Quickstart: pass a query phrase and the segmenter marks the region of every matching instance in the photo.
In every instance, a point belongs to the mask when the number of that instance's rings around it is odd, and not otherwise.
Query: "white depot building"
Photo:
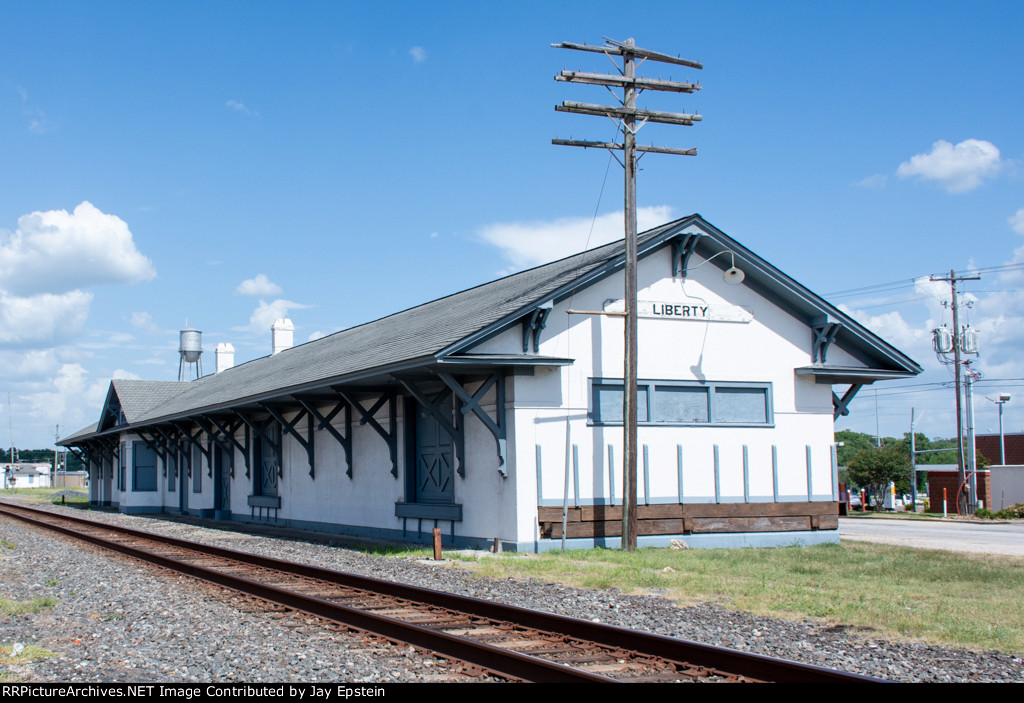
[[[275,325],[275,353],[192,381],[113,380],[97,424],[60,441],[80,454],[89,466],[91,501],[127,512],[181,512],[224,520],[257,521],[373,537],[424,540],[439,526],[448,545],[486,546],[498,538],[504,548],[531,552],[566,546],[619,545],[622,494],[623,318],[612,313],[623,310],[624,247],[620,241],[516,274],[291,348],[291,323]],[[695,214],[639,235],[638,542],[656,546],[677,538],[692,547],[757,546],[838,541],[833,423],[863,384],[920,373],[916,362]],[[745,274],[722,275],[734,266]]]

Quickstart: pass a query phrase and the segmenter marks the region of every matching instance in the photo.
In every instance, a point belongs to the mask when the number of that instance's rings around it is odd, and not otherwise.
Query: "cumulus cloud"
[[[624,236],[624,212],[618,211],[599,216],[595,219],[588,217],[570,217],[547,221],[496,223],[484,226],[476,233],[480,238],[502,250],[503,255],[517,269],[526,268],[556,260],[583,250],[587,245],[591,248],[605,244]],[[668,222],[672,216],[672,208],[668,206],[655,206],[637,209],[638,232]]]
[[[251,279],[247,279],[241,282],[236,289],[236,293],[249,296],[268,296],[279,295],[282,291],[281,286],[271,282],[265,274],[261,273]]]
[[[901,163],[896,172],[901,178],[916,177],[936,183],[950,193],[963,193],[974,189],[981,185],[984,179],[994,176],[999,170],[1001,166],[999,149],[990,142],[976,139],[967,139],[955,145],[942,139],[934,143],[930,152],[913,156],[909,161]]]
[[[427,57],[427,54],[424,48],[420,46],[414,46],[409,49],[409,53],[413,58],[416,63],[419,63],[425,61]]]
[[[1024,208],[1021,208],[1012,216],[1007,219],[1007,220],[1011,227],[1016,233],[1024,235]]]
[[[245,331],[260,334],[269,334],[271,326],[276,319],[288,317],[289,310],[308,308],[312,306],[283,299],[277,299],[269,303],[261,299],[251,315],[248,325],[232,328],[238,331]]]
[[[59,294],[43,294],[24,297],[16,296],[0,291],[0,345],[25,346],[35,344],[52,344],[72,337],[80,331],[87,317],[93,294],[77,290]]]
[[[156,273],[152,263],[137,250],[127,224],[116,216],[104,213],[88,202],[83,202],[70,213],[65,210],[37,211],[19,218],[17,230],[0,242],[0,278],[7,293],[18,295],[42,293],[61,293],[100,284],[131,283],[154,278]]]

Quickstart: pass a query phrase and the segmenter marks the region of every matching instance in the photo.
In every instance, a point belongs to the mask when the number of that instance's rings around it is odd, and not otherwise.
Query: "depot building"
[[[275,353],[190,381],[113,380],[96,424],[60,441],[87,462],[92,502],[128,512],[162,512],[317,529],[358,536],[423,541],[439,526],[447,546],[487,547],[497,539],[505,550],[536,551],[560,547],[619,546],[622,497],[624,305],[624,246],[619,241],[512,275],[298,346],[291,346],[287,323],[275,331]],[[638,544],[663,545],[679,539],[691,547],[758,546],[837,542],[838,496],[833,424],[863,385],[920,373],[916,362],[695,214],[640,234],[638,250]]]

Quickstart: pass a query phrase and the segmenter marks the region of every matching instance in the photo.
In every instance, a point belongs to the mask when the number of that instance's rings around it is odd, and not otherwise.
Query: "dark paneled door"
[[[430,412],[423,408],[419,408],[416,420],[416,502],[425,503],[454,503],[454,447],[452,439]],[[433,407],[447,418],[452,418],[452,397],[450,391],[434,399]]]

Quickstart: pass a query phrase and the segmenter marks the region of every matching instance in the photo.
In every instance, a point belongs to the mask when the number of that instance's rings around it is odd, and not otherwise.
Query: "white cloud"
[[[409,53],[417,64],[426,60],[427,56],[426,52],[424,48],[420,46],[414,46],[409,49]]]
[[[163,332],[155,322],[149,312],[142,311],[132,313],[129,319],[129,323],[135,328],[141,331],[149,333],[158,333]]]
[[[16,296],[0,291],[0,345],[14,345],[51,344],[74,336],[80,331],[87,317],[92,298],[92,293],[75,290],[57,295],[48,293],[25,297]]]
[[[875,174],[854,183],[854,185],[860,187],[868,189],[880,189],[884,187],[887,181],[887,176],[883,174]]]
[[[1001,166],[999,149],[986,140],[968,139],[954,145],[944,140],[935,141],[930,152],[913,156],[909,161],[901,163],[896,172],[901,178],[916,177],[935,182],[950,193],[963,193],[977,188],[985,178],[993,176],[998,172]]]
[[[1007,221],[1016,233],[1024,235],[1024,208],[1020,208],[1013,216],[1007,218]]]
[[[282,291],[281,286],[271,282],[265,274],[261,273],[251,279],[247,279],[241,282],[236,289],[236,293],[249,296],[268,296],[279,295]]]
[[[226,106],[231,109],[249,116],[259,116],[257,112],[251,110],[242,103],[234,100],[226,100]]]
[[[556,260],[580,252],[586,247],[593,248],[624,237],[624,213],[619,211],[601,215],[595,219],[588,217],[570,217],[547,221],[496,223],[484,226],[476,233],[481,239],[501,249],[504,256],[516,268],[526,268]],[[637,214],[639,232],[665,223],[671,219],[673,210],[669,205],[639,208]]]
[[[117,283],[131,283],[154,278],[156,274],[151,262],[137,250],[127,224],[116,216],[103,213],[89,202],[81,202],[70,215],[66,210],[39,211],[20,217],[17,230],[0,243],[0,278],[6,291],[13,294],[56,293],[71,291],[93,285]]]
[[[246,331],[258,334],[270,334],[270,327],[277,318],[287,318],[289,309],[304,309],[312,306],[283,299],[278,299],[268,303],[260,299],[258,306],[251,315],[248,325],[232,328],[237,331]]]

